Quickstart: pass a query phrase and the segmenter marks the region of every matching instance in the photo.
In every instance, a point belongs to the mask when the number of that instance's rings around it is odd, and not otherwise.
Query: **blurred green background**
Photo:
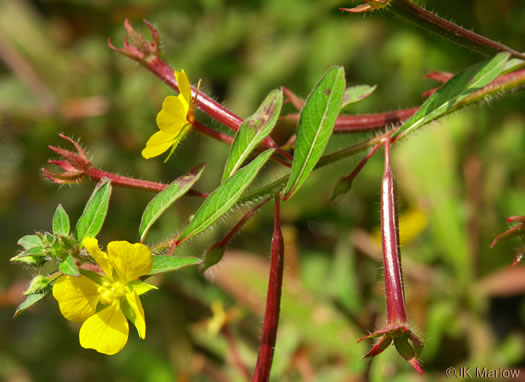
[[[140,66],[108,49],[107,37],[120,47],[124,38],[123,20],[127,17],[140,33],[149,33],[140,20],[145,18],[159,29],[165,58],[175,69],[184,68],[194,84],[202,78],[204,90],[243,118],[253,112],[269,90],[283,85],[304,97],[331,64],[345,65],[347,84],[378,84],[377,92],[350,111],[355,114],[389,111],[421,104],[423,92],[437,85],[421,76],[432,70],[456,72],[482,58],[422,31],[383,11],[368,16],[344,14],[336,9],[357,4],[351,1],[228,0],[0,0],[0,243],[2,247],[0,274],[0,380],[12,382],[41,381],[243,381],[231,358],[225,337],[207,332],[205,321],[211,317],[210,303],[221,300],[226,309],[241,309],[242,315],[228,326],[250,371],[255,362],[262,318],[272,226],[272,207],[267,204],[234,241],[224,260],[204,277],[195,269],[188,269],[154,280],[162,289],[143,298],[149,335],[143,343],[132,330],[127,347],[110,358],[78,346],[78,329],[63,318],[51,297],[13,320],[12,315],[30,278],[38,272],[8,263],[21,236],[51,229],[51,217],[59,202],[76,221],[94,185],[58,186],[43,179],[39,170],[56,157],[46,145],[70,148],[57,134],[62,133],[80,140],[96,165],[107,171],[167,183],[204,160],[209,165],[196,188],[211,192],[219,183],[228,147],[192,133],[166,165],[160,158],[145,161],[139,154],[149,136],[156,131],[155,118],[164,97],[174,92]],[[287,260],[283,304],[272,381],[374,381],[445,380],[446,367],[520,368],[525,381],[525,267],[507,268],[520,244],[519,238],[488,249],[493,237],[506,229],[505,216],[525,214],[525,116],[522,93],[518,92],[449,116],[393,148],[394,172],[398,181],[408,315],[426,343],[421,357],[426,375],[421,378],[391,348],[372,362],[360,359],[371,344],[355,344],[358,338],[385,323],[379,243],[379,188],[383,167],[381,154],[372,159],[355,181],[351,192],[333,205],[328,202],[334,182],[351,171],[359,158],[353,158],[315,173],[293,200],[282,206]],[[424,6],[464,26],[515,49],[525,52],[525,8],[519,0],[476,0],[450,1],[428,0]],[[104,245],[113,239],[135,241],[140,215],[153,194],[115,188],[106,225],[98,240]],[[186,197],[170,209],[149,234],[150,244],[180,230],[201,201]],[[180,254],[198,256],[242,216],[244,209],[232,211],[216,228],[177,250]],[[364,139],[366,133],[333,138],[327,150],[332,151]],[[283,174],[283,170],[271,164],[256,184],[268,182]],[[281,126],[273,138],[283,143],[291,131]],[[198,119],[218,130],[225,129],[201,114]]]

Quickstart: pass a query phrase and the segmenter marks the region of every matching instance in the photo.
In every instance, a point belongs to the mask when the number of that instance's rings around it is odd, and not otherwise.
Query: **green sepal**
[[[28,288],[24,291],[24,295],[28,296],[33,294],[40,293],[41,293],[46,290],[54,280],[56,278],[51,278],[47,276],[41,275],[37,275],[32,279]]]
[[[19,305],[18,306],[14,314],[13,318],[15,318],[24,311],[32,306],[44,298],[50,293],[50,288],[49,290],[39,293],[32,294],[26,297],[26,299]]]
[[[92,281],[99,285],[102,285],[104,281],[105,277],[102,275],[98,273],[93,271],[87,270],[80,268],[79,271],[81,275],[86,277],[90,279]]]
[[[159,288],[154,285],[138,280],[134,280],[129,283],[128,284],[129,287],[140,296],[141,295],[146,293],[152,290],[159,290],[157,289]]]
[[[135,311],[132,308],[128,302],[126,297],[124,297],[120,299],[120,306],[122,310],[122,311],[128,320],[133,323],[133,324],[137,330],[137,332],[140,336],[136,322],[137,318]]]
[[[225,248],[222,246],[214,246],[210,248],[209,248],[206,254],[200,270],[203,273],[208,269],[213,266],[217,264],[223,257],[224,256]]]

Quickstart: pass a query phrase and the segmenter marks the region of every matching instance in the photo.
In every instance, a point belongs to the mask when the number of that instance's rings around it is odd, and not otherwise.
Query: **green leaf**
[[[49,293],[49,291],[28,295],[25,300],[18,306],[15,312],[13,317],[15,318],[21,313],[41,300],[46,297]]]
[[[244,120],[237,133],[234,141],[231,147],[223,175],[222,182],[229,178],[240,167],[250,154],[271,132],[277,121],[281,111],[283,100],[283,94],[281,89],[276,89],[270,92],[258,109],[253,115]]]
[[[377,87],[376,85],[372,86],[366,85],[356,85],[345,89],[340,110],[344,110],[349,106],[359,102],[363,100],[369,96],[375,91]]]
[[[38,235],[26,235],[19,239],[20,240],[16,243],[21,246],[26,250],[28,250],[35,247],[40,247],[44,246],[42,241]]]
[[[448,81],[426,100],[415,114],[405,122],[403,126],[392,136],[397,137],[405,136],[422,126],[454,110],[455,106],[464,99],[476,91],[481,89],[495,79],[502,72],[509,57],[509,53],[504,52],[498,54],[491,59],[481,62],[476,65],[472,66],[457,74],[453,78]]]
[[[59,271],[63,274],[72,276],[76,277],[80,276],[80,274],[74,259],[69,253],[62,262],[61,261],[58,267]]]
[[[53,217],[52,223],[53,233],[66,236],[69,235],[70,229],[70,221],[68,216],[65,210],[60,203],[57,208]]]
[[[250,184],[274,152],[274,149],[269,149],[261,154],[249,164],[239,170],[222,184],[211,194],[205,200],[187,227],[178,238],[178,242],[180,243],[200,233],[209,227],[231,208]]]
[[[297,137],[291,173],[282,196],[282,200],[287,200],[294,195],[310,174],[323,153],[331,135],[340,109],[345,88],[344,67],[335,66],[324,75],[309,95],[300,114],[297,131]]]
[[[202,263],[202,259],[195,257],[181,257],[173,256],[160,255],[156,256],[153,256],[153,263],[152,270],[150,273],[150,275],[168,272],[175,271],[188,266],[194,265],[198,265]]]
[[[75,236],[78,241],[82,243],[83,239],[87,237],[95,237],[99,232],[104,222],[108,209],[111,192],[111,187],[110,180],[103,178],[96,186],[85,207],[83,212],[76,225]]]
[[[205,167],[205,164],[201,164],[191,170],[185,175],[178,178],[170,184],[167,188],[156,195],[150,202],[145,209],[142,216],[139,229],[139,238],[141,243],[143,242],[150,228],[165,211],[172,204],[187,192],[200,177]]]

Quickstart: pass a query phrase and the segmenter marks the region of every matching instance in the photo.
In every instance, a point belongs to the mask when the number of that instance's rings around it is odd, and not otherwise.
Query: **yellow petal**
[[[120,307],[120,303],[116,300],[114,303],[100,311],[85,321],[80,330],[79,336],[81,347],[88,349],[94,349],[102,354],[112,355],[120,351],[125,345],[127,341],[129,333],[129,325]]]
[[[182,68],[181,72],[174,71],[174,73],[179,89],[180,94],[183,98],[188,106],[188,108],[191,103],[191,86],[189,82],[188,78],[184,70]],[[187,108],[186,111],[188,110]]]
[[[63,316],[70,321],[81,322],[87,319],[96,313],[96,308],[98,301],[98,295],[97,291],[99,286],[87,277],[83,276],[79,277],[65,276],[61,276],[55,283],[53,287],[53,296],[58,301],[60,310]]]
[[[152,256],[150,250],[144,244],[138,243],[132,244],[126,241],[113,241],[108,244],[108,254],[119,276],[120,280],[123,284],[127,284],[141,276],[149,274],[152,268]]]
[[[144,339],[146,335],[146,331],[145,316],[143,308],[140,300],[137,293],[133,292],[126,294],[126,299],[129,305],[133,311],[133,317],[129,319],[133,322],[133,323],[137,329],[138,335],[139,333],[140,338]]]
[[[159,129],[168,133],[177,133],[184,125],[188,123],[187,116],[189,107],[185,100],[181,97],[167,96],[163,103],[161,111],[157,114],[156,121]]]
[[[112,277],[113,268],[107,254],[101,250],[100,250],[97,239],[89,237],[86,237],[83,241],[83,246],[94,259],[101,268],[106,276],[111,279]]]
[[[158,131],[150,137],[146,144],[146,147],[142,151],[142,155],[145,159],[149,159],[160,155],[170,148],[175,142],[176,135],[172,134],[165,133],[164,131]]]

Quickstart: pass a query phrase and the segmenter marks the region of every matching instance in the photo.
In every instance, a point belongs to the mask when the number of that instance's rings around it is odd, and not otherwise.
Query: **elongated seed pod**
[[[401,266],[399,240],[399,231],[397,215],[396,196],[394,180],[390,165],[390,137],[385,139],[385,165],[384,174],[382,179],[381,198],[381,218],[382,242],[384,269],[385,291],[387,310],[387,324],[402,323],[407,323],[407,317],[404,294]]]

